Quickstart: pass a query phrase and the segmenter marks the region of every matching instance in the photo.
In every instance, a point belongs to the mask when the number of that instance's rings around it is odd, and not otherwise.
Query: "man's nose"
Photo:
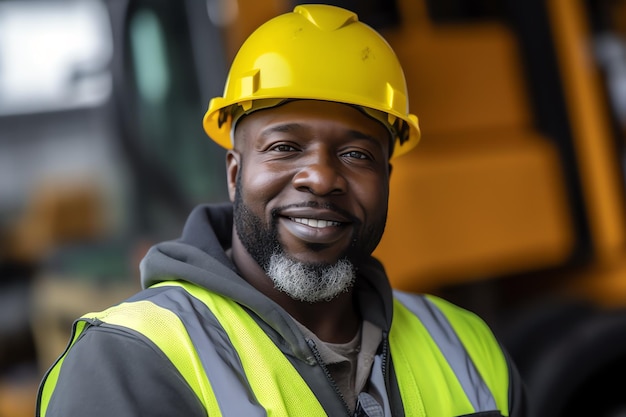
[[[347,189],[347,182],[341,167],[341,162],[337,156],[319,152],[311,155],[301,161],[302,165],[292,179],[293,186],[300,191],[309,192],[318,195],[341,194],[345,193]]]

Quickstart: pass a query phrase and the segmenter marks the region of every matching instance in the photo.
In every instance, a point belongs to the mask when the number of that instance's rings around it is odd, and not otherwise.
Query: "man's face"
[[[228,162],[229,189],[231,200],[235,202],[235,230],[245,249],[258,264],[267,271],[273,255],[279,254],[293,263],[319,271],[348,262],[358,267],[360,260],[372,253],[381,238],[386,220],[389,185],[389,133],[382,125],[351,106],[328,102],[305,100],[290,102],[279,107],[255,112],[240,121],[236,130],[235,150],[229,153]]]

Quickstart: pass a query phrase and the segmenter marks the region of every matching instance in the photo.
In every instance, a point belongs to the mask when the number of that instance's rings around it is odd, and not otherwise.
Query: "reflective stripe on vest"
[[[205,406],[208,416],[325,415],[323,408],[306,383],[285,356],[243,308],[233,301],[188,283],[170,281],[155,285],[163,291],[144,300],[126,302],[99,313],[88,314],[82,318],[126,327],[141,333],[157,345],[173,363]],[[398,294],[407,307],[398,301],[394,302],[394,321],[389,338],[394,367],[407,416],[454,416],[476,412],[494,410],[493,395],[483,389],[474,392],[470,388],[477,382],[492,389],[502,414],[507,415],[508,376],[506,363],[486,364],[482,355],[489,351],[496,358],[503,356],[492,336],[483,340],[483,334],[458,335],[468,350],[452,351],[447,347],[457,341],[445,338],[456,337],[455,324],[472,319],[451,310],[436,299],[426,300],[422,297],[410,297]],[[46,377],[41,396],[41,416],[45,416],[45,410],[53,391],[64,355]],[[79,321],[72,339],[73,343],[85,326],[85,322]],[[473,364],[476,371],[459,370],[458,364]],[[189,297],[182,291],[164,290],[172,286],[180,287],[194,297]],[[487,327],[477,321],[471,325],[480,329]]]
[[[426,409],[429,415],[455,416],[487,411],[499,410],[502,415],[508,416],[508,387],[509,383],[508,366],[499,345],[488,327],[478,317],[443,300],[430,296],[418,296],[395,291],[394,316],[392,329],[389,336],[393,360],[405,408]]]

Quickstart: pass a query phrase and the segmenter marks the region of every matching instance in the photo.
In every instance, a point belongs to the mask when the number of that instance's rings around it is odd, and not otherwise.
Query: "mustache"
[[[331,202],[326,202],[308,201],[306,202],[289,204],[284,206],[278,207],[271,210],[271,215],[274,220],[279,216],[282,211],[293,208],[301,208],[305,207],[310,208],[323,209],[335,212],[348,219],[352,223],[358,225],[362,224],[361,220],[348,211],[342,208]]]

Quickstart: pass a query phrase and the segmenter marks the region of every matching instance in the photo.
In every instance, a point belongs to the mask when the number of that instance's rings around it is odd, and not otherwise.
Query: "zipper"
[[[387,368],[388,368],[390,353],[388,334],[388,331],[383,331],[383,336],[382,348],[381,357],[382,355],[381,364],[381,368],[386,391],[390,409],[392,415],[404,415],[404,413],[397,409],[396,396],[392,395],[392,385],[390,382],[390,376]]]
[[[387,371],[387,366],[389,354],[389,348],[388,333],[385,331],[383,331],[383,343],[382,356],[381,365],[382,371],[386,386],[389,387],[389,377]]]
[[[311,339],[306,340],[318,364],[322,369],[331,386],[341,401],[345,409],[347,417],[352,417],[352,414],[348,405],[344,397],[323,360],[322,361],[321,355],[318,350],[315,342]]]

